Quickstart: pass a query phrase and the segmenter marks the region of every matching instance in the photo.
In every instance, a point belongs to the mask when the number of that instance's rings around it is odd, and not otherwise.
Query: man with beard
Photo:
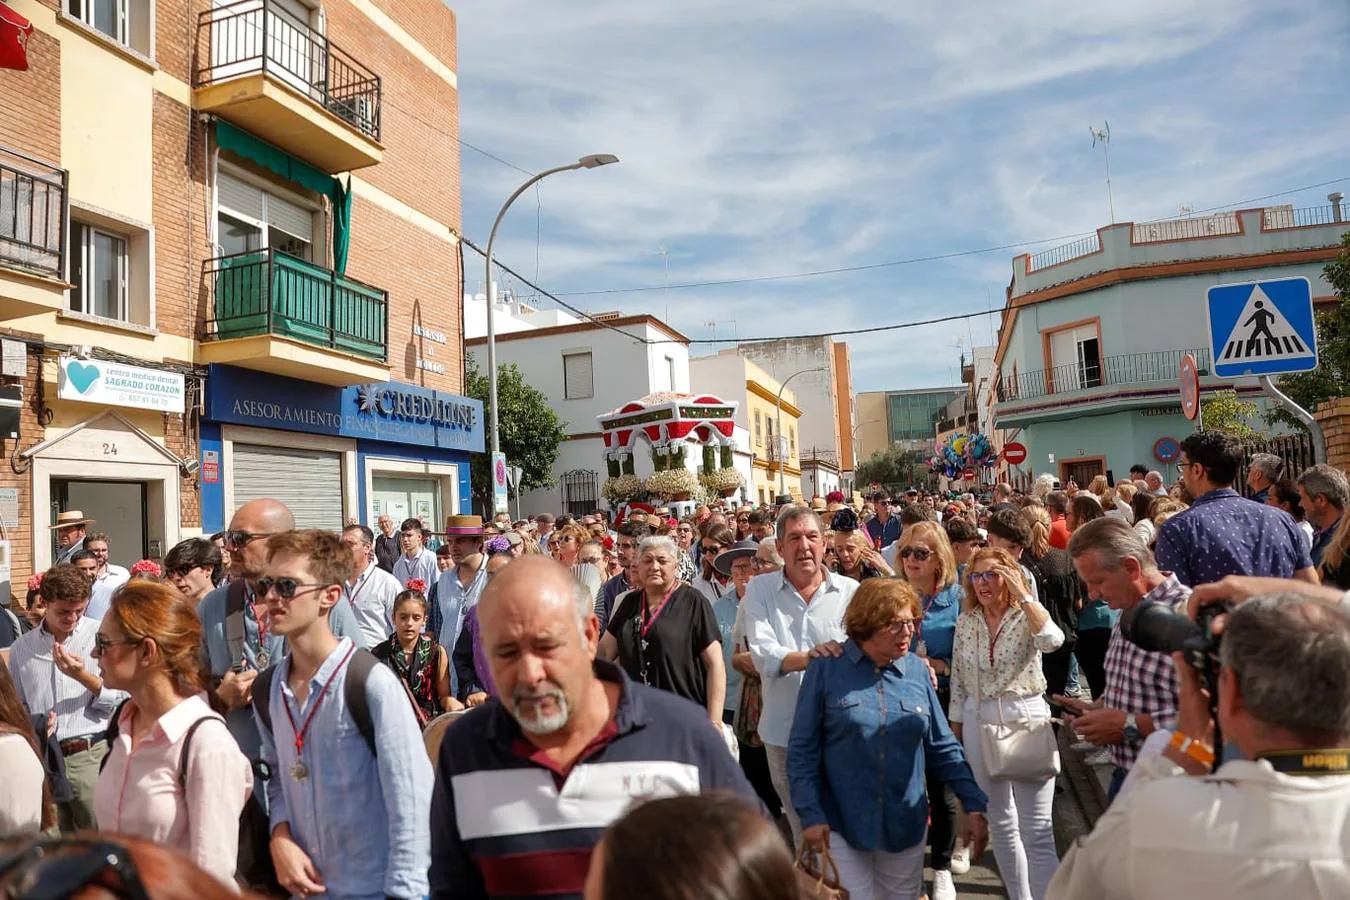
[[[580,899],[592,852],[604,831],[635,802],[655,797],[730,789],[758,806],[758,799],[703,709],[673,694],[634,683],[614,664],[595,659],[600,634],[592,599],[560,564],[536,557],[523,557],[508,566],[488,584],[478,605],[480,634],[498,694],[453,724],[441,746],[431,813],[431,897],[460,900],[534,896]]]

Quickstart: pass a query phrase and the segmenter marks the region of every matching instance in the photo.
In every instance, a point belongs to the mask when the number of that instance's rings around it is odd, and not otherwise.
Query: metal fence
[[[562,475],[560,479],[562,498],[563,512],[578,517],[593,513],[598,507],[598,472],[591,470],[572,470]]]
[[[1181,360],[1188,353],[1194,356],[1201,374],[1207,374],[1211,365],[1208,349],[1179,349],[1120,355],[1044,369],[1018,373],[1017,378],[1000,378],[997,394],[998,401],[1032,399],[1058,393],[1089,389],[1109,385],[1122,385],[1176,380]]]
[[[1350,222],[1346,222],[1343,208],[1339,205],[1331,206],[1324,206],[1304,208],[1277,208],[1267,209],[1263,221],[1263,230],[1334,225],[1343,222],[1350,228]]]
[[[1032,272],[1048,268],[1102,250],[1098,236],[1094,234],[1074,242],[1031,255],[1028,259],[1027,269]]]
[[[65,170],[15,150],[0,147],[0,262],[59,278],[64,277],[65,269],[68,174]]]
[[[1246,487],[1247,472],[1253,455],[1263,453],[1271,454],[1280,458],[1283,464],[1280,479],[1296,478],[1315,463],[1314,449],[1311,437],[1305,431],[1297,433],[1244,442],[1244,457],[1234,487],[1246,495],[1250,493]]]
[[[372,139],[380,140],[382,84],[378,75],[301,20],[271,0],[242,0],[201,12],[198,22],[194,86],[203,86],[261,72],[291,86]]]

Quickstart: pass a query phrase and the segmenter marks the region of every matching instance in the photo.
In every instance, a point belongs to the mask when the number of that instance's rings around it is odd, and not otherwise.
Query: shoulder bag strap
[[[225,611],[225,634],[231,665],[237,665],[244,657],[245,633],[244,619],[245,611],[245,584],[242,578],[231,582],[227,588]]]
[[[209,721],[219,721],[224,725],[224,720],[217,715],[213,714],[198,719],[190,726],[185,735],[180,753],[178,772],[178,783],[185,796],[186,794],[191,742],[194,735],[200,726]]]
[[[344,683],[344,695],[347,707],[360,733],[373,757],[378,757],[373,723],[367,691],[367,683],[371,673],[379,663],[378,659],[367,650],[358,648],[350,659]]]

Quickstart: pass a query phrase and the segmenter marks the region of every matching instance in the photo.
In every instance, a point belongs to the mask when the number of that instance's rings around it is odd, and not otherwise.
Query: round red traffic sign
[[[1198,369],[1196,361],[1193,355],[1186,353],[1181,360],[1179,370],[1180,395],[1183,414],[1189,420],[1194,421],[1200,413],[1200,394]]]
[[[963,474],[964,479],[970,481],[975,479],[976,473],[974,469],[966,469]]]
[[[1010,442],[1003,447],[1003,457],[1006,462],[1013,465],[1019,465],[1025,461],[1027,457],[1027,448],[1019,442]]]

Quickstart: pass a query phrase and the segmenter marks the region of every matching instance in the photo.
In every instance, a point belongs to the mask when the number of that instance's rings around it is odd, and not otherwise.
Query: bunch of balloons
[[[998,455],[987,436],[981,433],[972,434],[956,433],[947,437],[945,441],[935,442],[935,454],[929,461],[931,471],[935,474],[944,474],[950,478],[956,478],[967,468],[992,467],[997,463]]]

